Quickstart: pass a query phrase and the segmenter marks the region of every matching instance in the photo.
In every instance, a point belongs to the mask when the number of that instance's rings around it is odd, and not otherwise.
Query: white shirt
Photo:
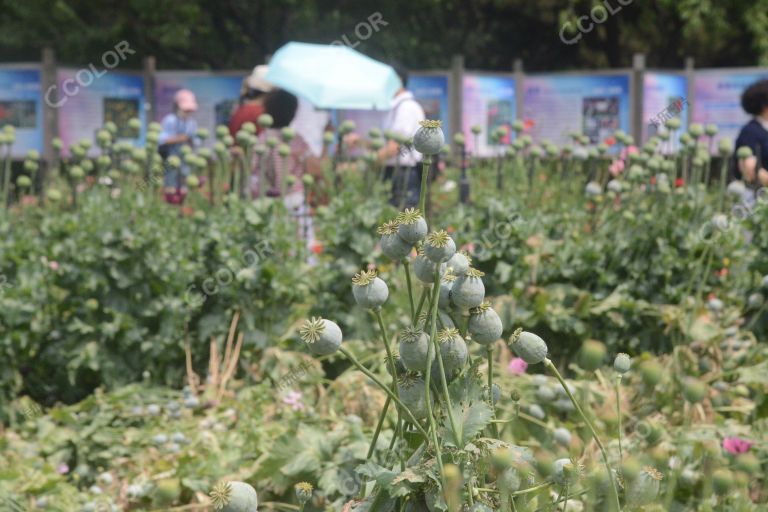
[[[296,115],[290,125],[295,131],[303,137],[309,146],[313,155],[318,157],[322,155],[324,133],[330,119],[330,114],[326,111],[317,109],[308,101],[299,97]]]
[[[420,126],[419,122],[425,120],[425,114],[423,109],[419,103],[415,100],[411,92],[406,90],[399,93],[395,96],[391,109],[387,114],[384,120],[383,129],[388,130],[402,135],[407,138],[411,138]],[[421,161],[421,154],[414,150],[401,146],[399,160],[400,166],[414,166]],[[389,166],[395,166],[397,158],[391,158],[385,164]]]

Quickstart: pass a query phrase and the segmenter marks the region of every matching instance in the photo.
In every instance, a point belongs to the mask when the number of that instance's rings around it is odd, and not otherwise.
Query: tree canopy
[[[448,68],[452,54],[462,53],[469,69],[509,70],[513,59],[522,58],[528,71],[629,67],[634,53],[646,53],[648,67],[681,68],[686,56],[694,56],[697,67],[768,65],[768,0],[449,0],[225,0],[0,0],[0,62],[39,61],[41,47],[52,46],[60,63],[77,66],[99,61],[101,55],[123,39],[137,52],[124,66],[140,68],[142,56],[155,55],[159,69],[248,69],[290,40],[327,43],[346,37],[359,50],[381,60],[396,60],[412,68]],[[572,45],[562,43],[560,33],[565,22],[573,29],[580,16],[587,16],[599,4],[613,12]],[[379,12],[384,23],[364,41],[356,36],[355,27]]]

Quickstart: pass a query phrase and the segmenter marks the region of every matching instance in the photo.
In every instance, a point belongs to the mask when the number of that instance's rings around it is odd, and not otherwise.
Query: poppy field
[[[391,183],[368,151],[396,136],[376,130],[357,134],[366,144],[344,146],[356,129],[350,120],[326,135],[321,172],[287,177],[282,187],[300,186],[310,211],[298,213],[277,198],[251,193],[240,159],[291,159],[291,129],[265,141],[248,122],[233,139],[225,128],[197,136],[211,143],[163,162],[157,150],[157,126],[149,125],[145,148],[118,140],[116,125],[108,122],[94,137],[65,148],[56,140],[57,160],[46,169],[34,151],[12,172],[13,129],[1,131],[0,317],[0,510],[110,511],[114,510],[337,511],[759,511],[768,508],[768,230],[768,203],[755,181],[726,181],[733,165],[747,178],[755,164],[750,150],[711,143],[716,127],[693,124],[683,134],[673,119],[643,146],[621,131],[600,145],[575,132],[565,147],[529,137],[522,123],[482,136],[494,141],[495,157],[476,158],[465,149],[465,134],[445,134],[438,121],[425,121],[409,143],[426,157],[419,203],[411,208],[390,200]],[[163,167],[190,167],[182,195],[170,199],[162,185]]]

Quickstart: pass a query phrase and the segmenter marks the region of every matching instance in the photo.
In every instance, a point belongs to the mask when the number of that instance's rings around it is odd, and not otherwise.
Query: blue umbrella
[[[355,109],[366,109],[389,110],[395,94],[401,86],[400,80],[393,68],[345,46],[322,45],[292,42],[280,48],[271,59],[266,79],[273,84],[308,100],[318,108]]]

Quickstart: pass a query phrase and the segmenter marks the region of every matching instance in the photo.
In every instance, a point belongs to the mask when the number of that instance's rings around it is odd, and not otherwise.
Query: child
[[[182,147],[186,145],[195,146],[200,143],[196,136],[197,130],[197,124],[192,115],[198,107],[194,93],[186,89],[180,89],[174,96],[174,103],[173,112],[165,116],[161,122],[161,132],[159,138],[159,150],[164,162],[164,183],[166,200],[173,204],[180,204],[186,195],[186,178],[189,174],[189,167],[184,162],[182,156]],[[167,163],[168,156],[176,155],[183,161],[179,169],[171,169]]]

